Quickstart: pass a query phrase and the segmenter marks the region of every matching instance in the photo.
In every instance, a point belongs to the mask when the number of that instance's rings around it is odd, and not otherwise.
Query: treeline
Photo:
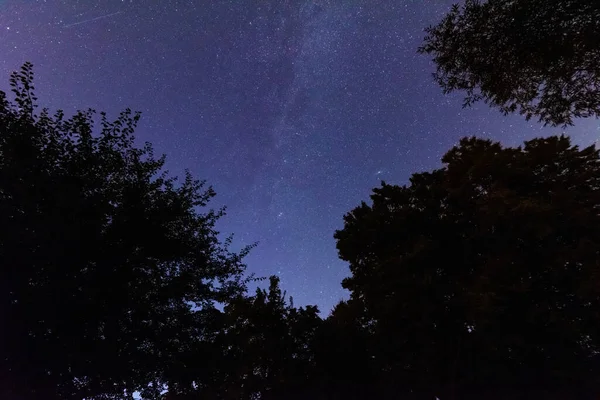
[[[32,66],[28,63],[11,75],[12,99],[0,91],[0,399],[131,399],[135,391],[145,399],[483,399],[591,399],[600,394],[600,152],[593,146],[579,148],[565,135],[530,140],[515,148],[474,137],[466,137],[444,155],[440,169],[413,174],[408,185],[381,184],[366,201],[344,216],[344,228],[334,233],[340,258],[350,265],[350,276],[341,283],[352,295],[323,319],[315,306],[295,307],[273,276],[267,288],[249,294],[243,259],[253,246],[236,253],[217,237],[216,224],[225,211],[208,208],[215,191],[187,173],[180,181],[164,172],[165,158],[155,156],[150,144],[136,148],[133,134],[140,116],[126,109],[115,121],[90,109],[71,116],[37,108]],[[552,125],[572,124],[576,118],[600,115],[598,84],[600,8],[592,1],[468,0],[429,31],[421,52],[433,54],[438,70],[435,77],[445,91],[467,91],[466,105],[481,99],[506,113],[517,112]]]

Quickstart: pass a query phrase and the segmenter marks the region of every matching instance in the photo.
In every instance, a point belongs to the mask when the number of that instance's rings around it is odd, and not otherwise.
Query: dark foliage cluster
[[[218,241],[215,225],[223,210],[200,212],[215,193],[187,174],[180,184],[163,170],[164,158],[155,158],[149,143],[142,148],[134,147],[133,131],[140,116],[127,110],[112,122],[101,113],[99,134],[94,134],[94,111],[89,109],[66,120],[61,110],[52,115],[46,108],[36,113],[32,66],[27,63],[10,77],[15,101],[9,102],[5,93],[0,94],[0,322],[0,399],[59,399],[90,397],[101,394],[106,398],[118,398],[142,384],[163,380],[174,351],[184,344],[204,336],[205,319],[210,317],[216,302],[221,302],[244,291],[242,256],[247,250],[235,255]]]
[[[574,117],[600,117],[600,23],[600,4],[595,0],[466,0],[462,6],[455,5],[439,24],[428,28],[424,44],[418,51],[433,55],[437,68],[434,78],[446,92],[466,91],[465,106],[482,100],[505,113],[517,112],[528,118],[535,117],[546,124],[557,125],[572,125]]]
[[[340,258],[349,263],[351,275],[341,283],[352,294],[323,319],[315,306],[295,307],[273,276],[266,288],[249,295],[243,259],[251,248],[230,252],[231,238],[221,242],[215,225],[225,210],[206,209],[215,192],[187,173],[181,182],[164,171],[165,157],[155,157],[151,146],[136,147],[133,134],[140,116],[126,109],[114,122],[90,109],[66,118],[62,111],[37,110],[31,64],[26,64],[10,78],[14,101],[0,91],[0,400],[87,400],[132,399],[135,391],[146,400],[411,399],[590,399],[600,394],[600,152],[594,146],[579,148],[565,135],[530,140],[515,149],[474,137],[463,139],[443,157],[441,169],[413,174],[406,186],[381,184],[365,202],[344,216],[344,228],[334,233]],[[594,1],[467,1],[463,8],[455,7],[439,26],[430,29],[423,52],[436,54],[437,78],[446,91],[467,90],[467,103],[481,98],[507,112],[517,111],[553,124],[569,124],[575,116],[598,116],[598,44],[588,39],[598,33],[598,8]]]
[[[336,233],[340,257],[350,263],[352,274],[342,284],[352,292],[351,302],[369,319],[369,339],[376,369],[389,382],[420,391],[433,389],[442,398],[487,398],[508,388],[521,393],[536,392],[543,388],[570,398],[579,398],[576,389],[586,393],[597,380],[598,370],[600,284],[600,162],[599,151],[592,146],[580,149],[563,136],[528,141],[521,148],[507,148],[487,140],[466,137],[443,157],[443,169],[413,175],[408,186],[383,185],[372,194],[372,205],[363,204],[346,215],[344,229]],[[572,390],[572,397],[563,395]],[[529,398],[548,398],[540,395]]]

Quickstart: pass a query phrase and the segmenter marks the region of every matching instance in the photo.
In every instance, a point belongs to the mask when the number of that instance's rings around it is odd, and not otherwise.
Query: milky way
[[[559,133],[557,129],[544,129],[517,116],[505,117],[483,105],[462,110],[460,96],[444,96],[432,80],[433,65],[426,57],[415,54],[426,26],[434,23],[450,8],[451,0],[290,1],[276,0],[237,1],[63,1],[5,0],[0,3],[0,88],[7,89],[8,74],[26,61],[34,62],[38,95],[43,105],[68,111],[90,107],[115,115],[126,106],[144,113],[137,134],[139,141],[153,141],[157,152],[167,153],[169,171],[180,175],[185,168],[213,185],[219,195],[212,206],[228,205],[228,214],[218,226],[224,234],[235,233],[237,247],[257,241],[259,245],[247,259],[249,271],[263,276],[277,273],[296,304],[318,304],[325,315],[338,300],[348,297],[339,284],[349,272],[346,264],[338,260],[332,233],[342,227],[342,215],[360,203],[380,181],[405,184],[410,173],[440,167],[440,156],[464,135],[482,135],[514,146],[531,137]],[[579,142],[589,144],[598,138],[598,121],[588,120],[567,131]]]

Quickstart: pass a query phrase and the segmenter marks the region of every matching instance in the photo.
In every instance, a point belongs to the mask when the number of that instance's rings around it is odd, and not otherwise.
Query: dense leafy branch
[[[376,361],[376,368],[403,386],[417,391],[435,389],[441,399],[454,393],[459,398],[489,398],[495,390],[509,390],[515,393],[552,387],[553,391],[583,389],[597,376],[600,332],[595,322],[600,301],[599,267],[600,223],[598,209],[600,202],[600,155],[593,146],[582,149],[572,145],[566,136],[530,140],[521,148],[507,148],[487,140],[466,138],[444,156],[445,168],[413,175],[408,186],[383,185],[373,191],[371,206],[364,203],[345,216],[345,228],[336,233],[340,257],[349,262],[352,274],[342,285],[352,291],[352,301],[367,318],[363,329],[370,332],[370,353]]]
[[[214,308],[215,302],[226,302],[242,293],[244,288],[242,259],[248,248],[236,255],[227,249],[228,243],[219,243],[215,224],[224,210],[200,212],[216,193],[187,173],[181,183],[163,171],[165,157],[156,158],[149,143],[141,148],[135,147],[133,134],[140,116],[127,109],[112,123],[102,112],[98,128],[94,110],[80,111],[67,120],[61,110],[51,115],[47,108],[36,113],[32,66],[26,64],[11,76],[14,103],[0,92],[0,299],[0,316],[3,329],[0,344],[0,397],[24,399],[35,398],[89,398],[100,395],[118,398],[152,381],[162,382],[165,364],[176,349],[203,334],[205,314]]]
[[[600,24],[600,8],[596,0],[466,0],[462,6],[454,5],[449,13],[437,25],[427,28],[425,41],[419,52],[432,55],[437,68],[434,78],[446,93],[457,91],[466,91],[464,105],[468,106],[481,100],[507,114],[517,112],[528,119],[536,117],[545,124],[558,125],[572,125],[574,118],[600,116]]]

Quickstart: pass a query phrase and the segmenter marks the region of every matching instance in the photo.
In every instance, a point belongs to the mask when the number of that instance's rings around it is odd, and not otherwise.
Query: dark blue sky
[[[332,233],[342,227],[342,216],[360,203],[380,181],[404,184],[411,173],[441,166],[440,157],[463,135],[481,135],[513,146],[532,137],[562,132],[514,117],[506,117],[483,106],[462,110],[460,96],[444,96],[431,78],[433,66],[427,57],[415,54],[423,36],[423,28],[438,21],[453,2],[448,0],[322,0],[187,1],[85,0],[0,0],[0,87],[6,91],[9,73],[26,61],[34,62],[38,96],[42,105],[69,111],[90,107],[115,115],[126,106],[144,113],[136,135],[140,141],[152,141],[157,151],[168,155],[168,169],[179,176],[185,168],[214,186],[218,194],[213,206],[228,205],[228,213],[219,226],[223,233],[235,233],[237,246],[259,241],[259,245],[247,259],[249,271],[261,275],[279,274],[284,288],[297,304],[317,304],[325,314],[346,295],[339,283],[349,272],[346,264],[338,260]],[[586,120],[567,131],[578,143],[589,144],[598,139],[598,121]]]

